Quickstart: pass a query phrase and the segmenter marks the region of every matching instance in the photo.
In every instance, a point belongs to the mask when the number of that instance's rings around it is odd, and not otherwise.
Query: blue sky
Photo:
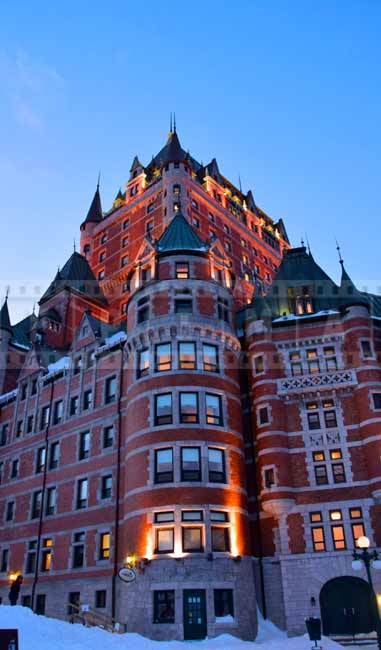
[[[166,141],[170,111],[176,111],[178,130],[182,145],[204,163],[216,155],[221,171],[235,183],[241,175],[243,190],[253,189],[257,203],[273,218],[284,218],[293,245],[307,235],[317,261],[338,281],[339,271],[334,237],[339,239],[348,271],[360,287],[381,288],[379,257],[380,198],[381,8],[380,0],[258,0],[171,2],[77,2],[53,3],[21,0],[17,3],[2,3],[0,10],[0,167],[1,213],[0,297],[9,284],[12,320],[23,317],[71,253],[75,236],[79,240],[79,226],[92,198],[100,168],[103,208],[108,208],[117,191],[125,183],[134,153],[147,163]]]

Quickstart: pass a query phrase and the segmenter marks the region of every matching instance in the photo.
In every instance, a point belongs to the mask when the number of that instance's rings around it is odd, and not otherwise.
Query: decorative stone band
[[[339,371],[307,375],[297,376],[278,380],[278,394],[303,392],[307,389],[324,390],[328,387],[332,389],[345,387],[345,386],[357,384],[357,379],[355,371],[351,370]]]

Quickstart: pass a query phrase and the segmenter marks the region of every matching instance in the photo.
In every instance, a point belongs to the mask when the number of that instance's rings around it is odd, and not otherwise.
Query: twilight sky
[[[64,3],[22,0],[0,4],[0,186],[1,206],[0,299],[10,284],[10,307],[12,322],[25,316],[71,253],[94,192],[99,168],[103,209],[108,209],[119,187],[124,185],[135,152],[146,163],[165,144],[170,111],[175,111],[181,144],[204,163],[216,156],[221,172],[235,183],[241,175],[243,190],[253,189],[256,201],[273,219],[283,218],[294,246],[307,234],[315,258],[337,282],[339,275],[335,238],[339,238],[346,267],[359,286],[381,291],[379,252],[380,200],[381,0],[199,0],[188,2],[115,0],[111,3],[68,0]]]

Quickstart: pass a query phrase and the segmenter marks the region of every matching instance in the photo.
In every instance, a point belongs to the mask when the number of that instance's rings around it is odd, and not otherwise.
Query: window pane
[[[156,553],[162,553],[173,552],[174,544],[173,545],[174,535],[174,529],[158,529],[156,532]]]
[[[230,589],[215,589],[214,592],[214,599],[215,615],[217,618],[220,617],[230,616],[234,617],[233,600],[233,591]]]
[[[226,552],[230,550],[229,541],[229,529],[225,527],[226,528],[212,526],[211,529],[212,547],[212,551],[219,552]]]
[[[184,263],[180,262],[176,264],[176,278],[181,279],[188,279],[189,277],[189,264],[185,262]]]
[[[173,481],[173,452],[172,448],[167,448],[155,451],[155,482],[169,482]]]
[[[170,392],[165,394],[157,395],[155,398],[156,402],[155,415],[156,425],[164,424],[168,424],[172,423],[172,396]]]
[[[180,342],[179,345],[179,367],[182,369],[196,369],[196,352],[195,343],[191,342]]]
[[[317,485],[329,484],[328,483],[328,479],[327,470],[325,465],[317,465],[319,466],[315,466],[315,476]]]
[[[219,449],[213,448],[209,448],[208,451],[209,480],[211,482],[225,482],[225,472],[224,451]]]
[[[221,400],[220,396],[207,393],[206,396],[206,420],[208,424],[222,425]]]
[[[202,528],[182,528],[183,546],[183,552],[197,552],[203,550],[202,545]]]
[[[138,355],[138,377],[141,377],[147,375],[149,371],[149,350],[147,349],[143,349],[145,350],[140,351]]]
[[[334,481],[336,483],[342,483],[346,481],[344,466],[342,463],[335,463],[337,464],[332,464],[332,468]]]
[[[170,624],[175,622],[175,592],[172,590],[167,590],[163,591],[154,591],[154,623],[166,623]]]
[[[365,536],[365,531],[363,523],[359,523],[357,524],[352,524],[352,530],[354,543],[357,548],[358,545],[358,539],[363,536]]]
[[[216,346],[207,344],[203,344],[203,366],[205,371],[216,372],[218,371],[218,350]]]
[[[324,530],[321,526],[317,528],[312,528],[312,535],[313,545],[314,551],[322,551],[326,550],[324,534]]]
[[[180,421],[184,423],[193,423],[198,422],[198,397],[197,393],[184,392],[180,394]]]
[[[156,346],[156,371],[158,372],[171,370],[171,343],[166,343],[164,344],[160,344]]]
[[[200,455],[200,449],[197,447],[183,447],[181,450],[181,479],[184,481],[201,481]]]
[[[344,529],[344,527],[340,525],[336,525],[338,526],[332,526],[331,531],[332,529],[332,534],[333,542],[335,550],[344,550],[346,547]]]
[[[171,522],[174,521],[174,512],[172,511],[165,511],[163,512],[159,512],[155,513],[154,518],[155,523]]]
[[[204,512],[195,510],[196,511],[182,511],[182,521],[202,521],[203,519],[203,513]]]

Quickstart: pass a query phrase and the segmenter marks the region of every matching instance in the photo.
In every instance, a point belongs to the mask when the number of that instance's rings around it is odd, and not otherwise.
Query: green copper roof
[[[193,251],[206,252],[208,248],[207,244],[203,242],[199,236],[180,212],[178,212],[172,220],[155,245],[158,252],[181,251]]]
[[[37,318],[33,312],[32,314],[15,324],[12,328],[12,342],[17,345],[17,344],[21,345],[25,347],[31,347],[31,332],[37,320]]]

